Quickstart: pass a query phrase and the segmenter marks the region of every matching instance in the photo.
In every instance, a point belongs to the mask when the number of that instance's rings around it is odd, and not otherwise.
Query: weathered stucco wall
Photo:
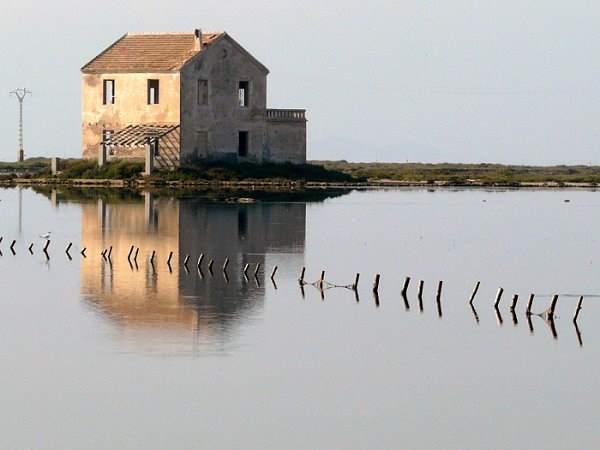
[[[120,73],[108,74],[82,74],[82,130],[83,158],[97,158],[98,148],[102,138],[102,130],[107,129],[116,131],[130,124],[151,123],[180,123],[180,73]],[[147,105],[147,79],[159,79],[159,104],[153,105]],[[115,80],[115,104],[103,105],[103,83],[104,79]],[[142,149],[140,156],[144,157]]]
[[[193,159],[224,159],[234,161],[243,160],[261,162],[263,158],[263,150],[266,134],[264,116],[266,108],[266,81],[267,71],[257,64],[227,36],[216,41],[202,53],[188,62],[183,68],[181,74],[181,91],[182,161]],[[238,158],[238,131],[249,131],[249,145],[247,157]],[[240,107],[238,100],[239,81],[249,81],[249,107]],[[198,103],[198,80],[208,80],[208,102],[205,106]]]
[[[285,122],[269,121],[267,124],[267,138],[264,159],[278,163],[289,162],[297,164],[306,164],[306,122]]]

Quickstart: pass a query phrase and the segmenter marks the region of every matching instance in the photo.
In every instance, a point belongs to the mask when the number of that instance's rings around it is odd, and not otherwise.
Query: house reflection
[[[154,351],[165,344],[208,345],[212,348],[226,346],[243,321],[260,314],[265,295],[264,270],[260,270],[256,279],[252,276],[257,263],[265,268],[272,256],[290,267],[301,267],[303,263],[306,225],[306,203],[275,203],[261,202],[249,204],[211,202],[199,199],[181,199],[155,197],[147,192],[143,198],[135,197],[111,202],[100,199],[95,202],[82,203],[82,244],[87,247],[87,258],[81,262],[81,290],[87,304],[118,327],[124,338],[136,346],[143,345]],[[136,266],[129,264],[127,256],[132,245],[140,248]],[[101,251],[113,246],[111,262],[100,257]],[[201,253],[205,255],[201,271],[196,270],[196,261]],[[243,267],[248,263],[251,267],[248,280],[243,276]],[[226,278],[221,268],[225,257],[229,260]],[[181,264],[186,255],[190,255],[189,270]],[[170,251],[173,255],[171,272],[166,263]],[[212,258],[214,262],[213,275],[208,271],[207,264]],[[156,254],[154,265],[149,262],[153,250]]]

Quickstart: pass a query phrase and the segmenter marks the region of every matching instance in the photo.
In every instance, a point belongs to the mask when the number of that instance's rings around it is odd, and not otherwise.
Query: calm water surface
[[[219,203],[192,196],[181,197],[109,193],[0,189],[0,361],[0,448],[5,449],[375,449],[577,449],[598,447],[600,312],[600,242],[595,226],[600,220],[600,193],[588,191],[393,190],[312,195],[311,201],[270,199],[252,204]],[[307,282],[317,281],[322,269],[332,284],[347,285],[361,272],[358,297],[349,289],[300,288],[296,279],[305,265]],[[553,293],[561,294],[554,323],[525,315],[526,298],[536,292],[535,313],[544,312]],[[580,294],[587,295],[577,328],[571,319]],[[482,282],[473,312],[466,303],[477,280]],[[382,274],[378,304],[370,289],[375,273]],[[50,260],[40,251],[45,241],[38,236],[51,231]],[[405,276],[413,277],[406,304],[399,293]],[[126,260],[131,244],[139,248],[137,267]],[[506,289],[497,313],[492,305],[499,286]],[[419,279],[426,281],[421,306],[416,294]],[[445,280],[439,308],[435,295],[438,280]],[[514,293],[521,295],[514,317],[509,305]],[[111,264],[99,254],[112,246]],[[204,254],[201,273],[195,269],[200,252]],[[226,257],[230,259],[226,277],[220,269]],[[73,241],[71,261],[63,251]],[[189,271],[180,263],[190,254]],[[268,277],[276,264],[275,284]],[[173,251],[171,271],[165,262]],[[16,256],[8,248],[14,238]],[[241,272],[249,263],[248,280]],[[155,250],[154,269],[148,260]],[[213,275],[206,267],[213,259]],[[85,246],[87,259],[78,255]],[[26,249],[33,242],[33,256]]]

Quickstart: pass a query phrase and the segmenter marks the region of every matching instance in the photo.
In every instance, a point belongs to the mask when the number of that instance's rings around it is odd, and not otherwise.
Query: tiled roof
[[[188,33],[128,33],[121,38],[83,67],[82,71],[86,73],[127,72],[158,72],[178,70],[181,66],[193,56],[199,52],[195,50],[195,37],[194,32]],[[202,33],[203,46],[207,46],[223,33]]]

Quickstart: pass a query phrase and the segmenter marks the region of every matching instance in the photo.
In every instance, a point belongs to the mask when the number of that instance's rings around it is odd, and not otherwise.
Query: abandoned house
[[[206,33],[196,30],[189,33],[127,33],[82,68],[82,98],[83,158],[99,158],[100,163],[117,158],[146,159],[147,167],[173,168],[197,160],[216,160],[284,163],[306,163],[306,111],[298,109],[267,109],[267,79],[269,70],[226,33]]]

